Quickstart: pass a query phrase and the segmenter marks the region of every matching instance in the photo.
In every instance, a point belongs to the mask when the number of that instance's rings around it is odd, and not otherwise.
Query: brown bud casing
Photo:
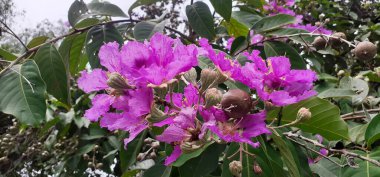
[[[354,53],[357,58],[364,60],[368,60],[374,58],[377,52],[377,46],[373,44],[374,43],[368,41],[364,41],[359,43],[354,50]]]
[[[240,118],[246,115],[250,110],[252,106],[252,101],[250,95],[244,91],[239,89],[232,89],[223,95],[221,103],[222,107],[222,108],[227,115],[231,118]]]

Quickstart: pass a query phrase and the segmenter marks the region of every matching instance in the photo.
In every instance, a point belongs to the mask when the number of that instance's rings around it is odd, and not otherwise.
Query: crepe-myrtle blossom
[[[275,57],[269,57],[265,62],[259,55],[260,52],[255,50],[250,54],[245,52],[245,54],[250,62],[239,68],[235,67],[232,78],[239,81],[256,90],[259,97],[265,101],[270,101],[277,106],[283,106],[295,103],[308,98],[317,94],[317,92],[313,90],[313,83],[317,78],[315,72],[310,70],[295,70],[291,69],[291,65],[289,59],[283,56]]]
[[[241,118],[235,119],[228,117],[226,113],[221,109],[214,107],[207,109],[203,109],[200,113],[205,121],[204,126],[206,126],[211,132],[215,133],[218,137],[227,142],[234,142],[247,143],[254,147],[258,147],[260,144],[257,142],[253,142],[251,139],[258,136],[262,134],[268,134],[272,133],[266,128],[265,120],[266,116],[266,112],[264,111],[258,113],[252,114],[247,114]]]

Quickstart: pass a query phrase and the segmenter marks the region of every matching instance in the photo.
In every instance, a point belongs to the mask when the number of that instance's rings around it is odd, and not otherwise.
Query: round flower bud
[[[301,108],[300,108],[297,114],[297,120],[301,121],[305,121],[310,120],[312,115],[309,109],[303,107]]]
[[[378,67],[374,69],[375,72],[378,77],[380,77],[380,67]]]
[[[263,171],[259,164],[255,161],[253,167],[253,169],[254,173],[259,175],[262,174]]]
[[[345,41],[346,37],[345,33],[341,32],[337,32],[331,35],[333,36],[329,38],[329,41],[333,48],[334,47],[338,47],[336,46],[341,44],[341,39],[344,39]]]
[[[96,166],[97,169],[99,169],[103,167],[103,163],[97,163]]]
[[[186,72],[183,76],[186,80],[187,81],[193,84],[194,85],[196,85],[197,73],[195,69],[196,68],[191,68],[190,70]]]
[[[114,73],[109,74],[108,76],[107,85],[117,90],[131,89],[132,87],[128,84],[127,80],[122,77],[119,73],[114,72]]]
[[[229,169],[231,173],[235,176],[239,176],[240,177],[242,172],[242,163],[239,161],[233,161],[229,163]]]
[[[337,76],[341,77],[345,75],[345,71],[343,70],[339,70],[337,74]]]
[[[201,85],[203,90],[207,89],[217,78],[218,77],[218,73],[217,72],[210,69],[203,69],[201,72],[201,78],[200,76]]]
[[[315,38],[312,44],[313,46],[314,47],[318,50],[322,49],[326,47],[327,42],[323,37],[319,36]]]
[[[180,144],[181,151],[186,154],[186,153],[190,153],[195,151],[196,150],[197,150],[203,146],[205,144],[201,142],[203,141],[192,141],[190,142],[184,142]]]
[[[252,101],[250,95],[244,91],[239,89],[232,89],[223,95],[221,103],[223,109],[226,114],[231,118],[240,118],[246,115],[250,110],[252,106]]]
[[[368,41],[364,41],[359,43],[354,50],[354,53],[357,58],[364,60],[366,60],[374,58],[377,52],[377,46],[373,44],[374,43]]]
[[[155,149],[157,149],[161,146],[160,145],[158,141],[155,141],[151,143],[151,147]]]
[[[168,117],[167,114],[166,114],[155,106],[155,104],[152,104],[151,108],[150,113],[147,117],[146,115],[146,120],[151,123],[156,123],[161,121],[167,118]]]
[[[208,108],[215,105],[219,104],[221,102],[222,98],[223,95],[222,95],[221,91],[217,90],[219,89],[213,88],[209,88],[211,89],[207,89],[205,95],[205,99],[206,103],[205,104],[206,108]]]

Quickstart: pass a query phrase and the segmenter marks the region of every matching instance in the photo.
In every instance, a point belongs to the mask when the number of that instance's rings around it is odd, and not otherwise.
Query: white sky
[[[13,25],[11,26],[17,31],[23,28],[31,27],[35,27],[38,23],[46,19],[54,23],[59,20],[67,21],[67,13],[70,6],[74,0],[13,0],[16,6],[17,11],[25,11],[24,16],[17,16]],[[108,0],[108,2],[112,3],[118,6],[126,13],[127,13],[129,6],[136,0]],[[83,0],[87,3],[91,2],[91,0]]]

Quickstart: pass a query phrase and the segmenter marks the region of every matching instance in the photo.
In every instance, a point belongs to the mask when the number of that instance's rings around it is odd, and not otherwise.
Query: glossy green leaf
[[[136,162],[136,160],[137,156],[140,151],[147,134],[147,131],[145,130],[132,141],[127,145],[126,150],[122,144],[122,147],[120,149],[120,167],[123,173],[124,172],[130,167],[130,166]]]
[[[262,19],[261,15],[260,17],[259,15],[244,11],[233,11],[232,13],[232,17],[240,23],[247,27],[248,29],[252,27],[255,23]]]
[[[100,23],[100,20],[95,18],[86,18],[82,20],[75,25],[75,28],[84,28],[95,25]]]
[[[133,9],[140,6],[145,5],[150,5],[155,3],[158,2],[163,1],[161,0],[137,0],[129,7],[128,12],[128,14],[131,14]]]
[[[119,17],[127,17],[127,15],[117,6],[108,2],[104,2],[94,1],[88,4],[87,3],[88,10],[89,8],[90,13],[98,15],[112,16]]]
[[[243,24],[238,21],[234,18],[231,18],[229,22],[225,21],[222,22],[222,26],[223,24],[227,29],[229,35],[236,37],[243,36],[247,36],[250,29]]]
[[[210,40],[213,40],[215,36],[214,23],[212,15],[208,6],[208,5],[201,1],[198,1],[194,3],[194,4],[186,6],[186,14],[189,22],[194,31],[202,37],[204,37]]]
[[[340,81],[339,87],[345,89],[349,88],[356,92],[357,94],[357,95],[352,97],[352,104],[356,105],[360,105],[365,99],[367,96],[369,92],[369,87],[367,82],[363,80],[345,76],[347,77],[343,77]]]
[[[220,14],[225,20],[229,21],[231,17],[232,7],[232,0],[210,0],[216,12]]]
[[[0,111],[9,114],[13,115],[21,122],[30,125],[37,125],[45,120],[46,110],[45,96],[46,88],[45,84],[40,74],[37,64],[32,60],[27,60],[24,64],[20,65],[14,65],[11,69],[7,70],[4,74],[0,76]]]
[[[218,167],[218,163],[219,157],[221,154],[225,149],[225,145],[221,144],[213,143],[215,144],[210,145],[201,155],[188,161],[180,167],[178,169],[179,172],[181,177],[195,177],[206,176],[212,172]]]
[[[282,116],[281,123],[284,124],[292,122],[296,119],[298,110],[303,107],[308,108],[312,114],[311,119],[307,121],[299,123],[295,126],[306,132],[317,133],[329,140],[337,140],[344,139],[349,140],[348,127],[346,123],[340,117],[340,111],[338,107],[328,101],[322,99],[317,97],[314,97],[295,104],[290,105],[283,108],[282,112]],[[268,112],[267,119],[270,123],[276,116],[277,118],[280,109],[276,108],[275,110]]]
[[[17,57],[16,55],[12,54],[12,53],[5,50],[1,48],[0,49],[0,58],[2,58],[6,60],[11,61],[15,60]]]
[[[357,95],[353,90],[349,89],[342,89],[330,88],[332,89],[328,89],[318,94],[318,97],[323,98],[332,98],[347,97],[351,97]]]
[[[172,168],[171,166],[167,166],[160,164],[158,164],[150,168],[144,172],[143,177],[170,177],[171,172]]]
[[[255,32],[260,33],[266,32],[277,29],[286,25],[292,24],[296,22],[296,21],[295,17],[290,15],[284,14],[279,14],[272,16],[268,16],[263,18],[252,26],[252,28]]]
[[[64,60],[63,59],[56,48],[51,44],[47,44],[41,47],[40,47],[35,56],[34,59],[39,68],[42,77],[46,84],[48,93],[52,95],[60,101],[67,104],[70,104],[70,95],[69,90],[68,75]]]
[[[98,53],[101,46],[106,43],[115,41],[120,44],[124,43],[123,42],[123,38],[122,37],[116,28],[111,24],[106,24],[108,25],[96,26],[92,27],[88,32],[86,38],[86,52],[89,59],[89,62],[92,68],[99,68],[101,65],[98,57]]]
[[[242,36],[238,36],[240,37],[235,38],[231,46],[230,52],[233,56],[242,51],[246,49],[249,44],[249,41],[245,38],[247,37]]]
[[[290,176],[293,177],[300,177],[300,173],[298,169],[297,163],[294,161],[296,160],[291,151],[284,140],[283,141],[283,137],[279,136],[275,131],[272,136],[274,142],[277,146],[283,159],[284,159],[284,163],[287,167],[289,171]]]
[[[59,51],[61,55],[69,69],[71,76],[75,76],[79,71],[84,69],[84,66],[87,62],[86,58],[81,57],[81,55],[83,55],[82,51],[85,43],[86,35],[88,33],[84,33],[80,34],[76,34],[65,38],[62,42],[59,48]]]
[[[143,21],[141,22],[140,22],[135,25],[133,33],[136,40],[141,41],[148,39],[157,32],[163,32],[163,31],[165,27],[166,21],[163,21],[159,23],[148,21]]]
[[[85,4],[83,0],[75,0],[70,7],[68,13],[68,20],[71,26],[75,26],[75,24],[81,20],[83,15],[87,13],[88,13],[88,9],[86,4]]]
[[[340,173],[341,169],[341,167],[334,163],[324,158],[323,158],[316,163],[311,164],[310,166],[313,172],[314,172],[317,174],[321,177],[341,177]],[[330,159],[336,161],[334,162],[340,163],[340,161],[338,158],[334,157],[330,157]]]
[[[368,125],[368,126],[365,132],[365,140],[366,140],[368,145],[370,146],[376,141],[380,139],[380,113],[373,118],[372,119]]]
[[[27,44],[27,48],[29,48],[29,49],[37,46],[42,44],[48,40],[50,38],[46,36],[40,36],[35,38],[34,38]]]
[[[285,56],[289,58],[291,63],[291,68],[294,69],[306,69],[306,64],[304,60],[294,48],[287,44],[279,41],[275,41],[271,42],[264,42],[264,49],[266,57],[283,56]]]

